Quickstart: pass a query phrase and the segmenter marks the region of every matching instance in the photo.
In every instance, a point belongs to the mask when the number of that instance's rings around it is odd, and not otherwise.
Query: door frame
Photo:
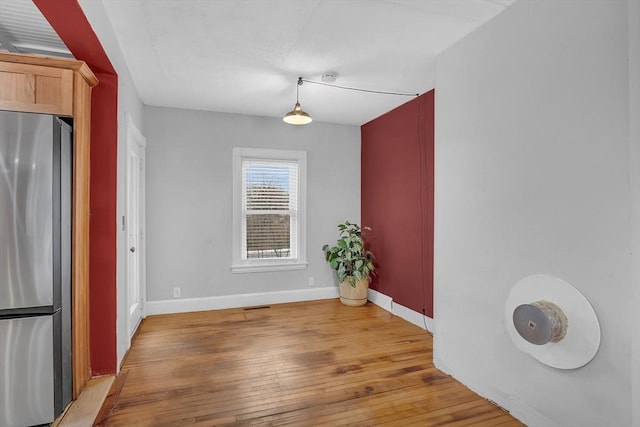
[[[130,218],[128,218],[129,210],[129,152],[135,144],[141,154],[140,158],[142,163],[139,178],[139,226],[139,241],[136,249],[139,259],[139,294],[141,309],[141,320],[146,317],[146,181],[145,177],[146,173],[146,139],[137,127],[129,115],[126,116],[126,143],[125,214],[125,220],[124,224],[125,232],[126,269],[125,276],[125,328],[127,339],[127,348],[129,348],[131,343],[131,339],[140,323],[131,326],[129,308],[130,308],[128,274],[130,267],[128,229]]]

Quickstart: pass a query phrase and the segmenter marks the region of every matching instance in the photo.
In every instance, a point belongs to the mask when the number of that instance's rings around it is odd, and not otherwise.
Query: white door
[[[144,231],[145,205],[145,151],[146,141],[130,119],[127,119],[127,192],[125,225],[127,240],[127,263],[126,267],[127,275],[126,285],[127,331],[129,342],[144,315],[145,285],[145,235]]]

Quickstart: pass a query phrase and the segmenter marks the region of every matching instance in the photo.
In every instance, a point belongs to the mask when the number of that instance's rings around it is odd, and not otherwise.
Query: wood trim
[[[75,74],[74,112],[74,169],[73,244],[74,252],[72,269],[73,281],[73,346],[74,398],[77,398],[89,380],[91,375],[90,365],[89,302],[89,244],[90,199],[90,89],[81,75]]]
[[[100,82],[91,70],[86,63],[82,62],[81,63],[80,67],[76,70],[79,74],[84,80],[89,87],[94,87]]]
[[[76,63],[79,61],[70,61],[73,67],[49,67],[41,65],[41,60],[33,61],[38,64],[32,64],[23,59],[23,61],[15,61],[17,55],[0,54],[0,61],[4,58],[15,60],[11,62],[0,62],[0,108],[8,110],[53,114],[69,116],[73,116],[74,75],[82,76],[80,84],[92,86],[87,81],[87,76],[92,84],[95,79],[86,74],[87,70],[86,65]],[[82,70],[82,74],[74,69]]]
[[[116,377],[112,375],[92,378],[77,400],[70,405],[66,413],[53,423],[53,427],[84,427],[97,425],[100,420],[106,417],[108,408],[107,405],[112,404],[117,395],[110,397],[114,392],[120,391],[114,387]]]
[[[19,64],[27,64],[31,66],[41,66],[48,69],[68,69],[79,73],[90,87],[95,87],[98,83],[98,79],[89,68],[84,61],[75,60],[56,57],[52,57],[36,55],[28,55],[13,53],[0,52],[0,62]]]
[[[68,116],[72,115],[65,111],[59,106],[46,104],[44,105],[35,105],[31,104],[28,108],[25,108],[25,104],[20,102],[0,101],[0,110],[14,111],[27,112],[49,114],[64,116]]]
[[[62,68],[55,68],[38,65],[26,64],[22,62],[0,62],[0,71],[5,72],[9,72],[29,74],[40,75],[54,77],[60,77],[63,72],[68,69]],[[2,58],[3,54],[0,54],[0,58]],[[73,74],[73,70],[70,70],[71,74]]]
[[[112,383],[106,398],[104,399],[93,424],[95,426],[103,426],[105,425],[111,410],[117,401],[126,381],[128,371],[124,371],[119,374]]]

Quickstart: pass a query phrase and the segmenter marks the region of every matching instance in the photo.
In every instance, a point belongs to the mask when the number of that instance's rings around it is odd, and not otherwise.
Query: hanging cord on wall
[[[314,84],[331,87],[348,90],[380,94],[401,96],[412,97],[417,97],[421,94],[414,94],[395,92],[391,92],[371,90],[344,86],[321,82],[303,79],[301,77],[302,82]]]

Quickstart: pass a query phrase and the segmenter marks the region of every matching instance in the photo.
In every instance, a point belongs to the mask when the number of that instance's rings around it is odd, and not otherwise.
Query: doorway
[[[126,273],[126,319],[127,339],[128,345],[142,319],[145,315],[146,284],[145,209],[145,159],[146,139],[137,128],[129,116],[127,119],[127,149],[126,182],[126,213],[124,224],[126,232],[127,250]]]

